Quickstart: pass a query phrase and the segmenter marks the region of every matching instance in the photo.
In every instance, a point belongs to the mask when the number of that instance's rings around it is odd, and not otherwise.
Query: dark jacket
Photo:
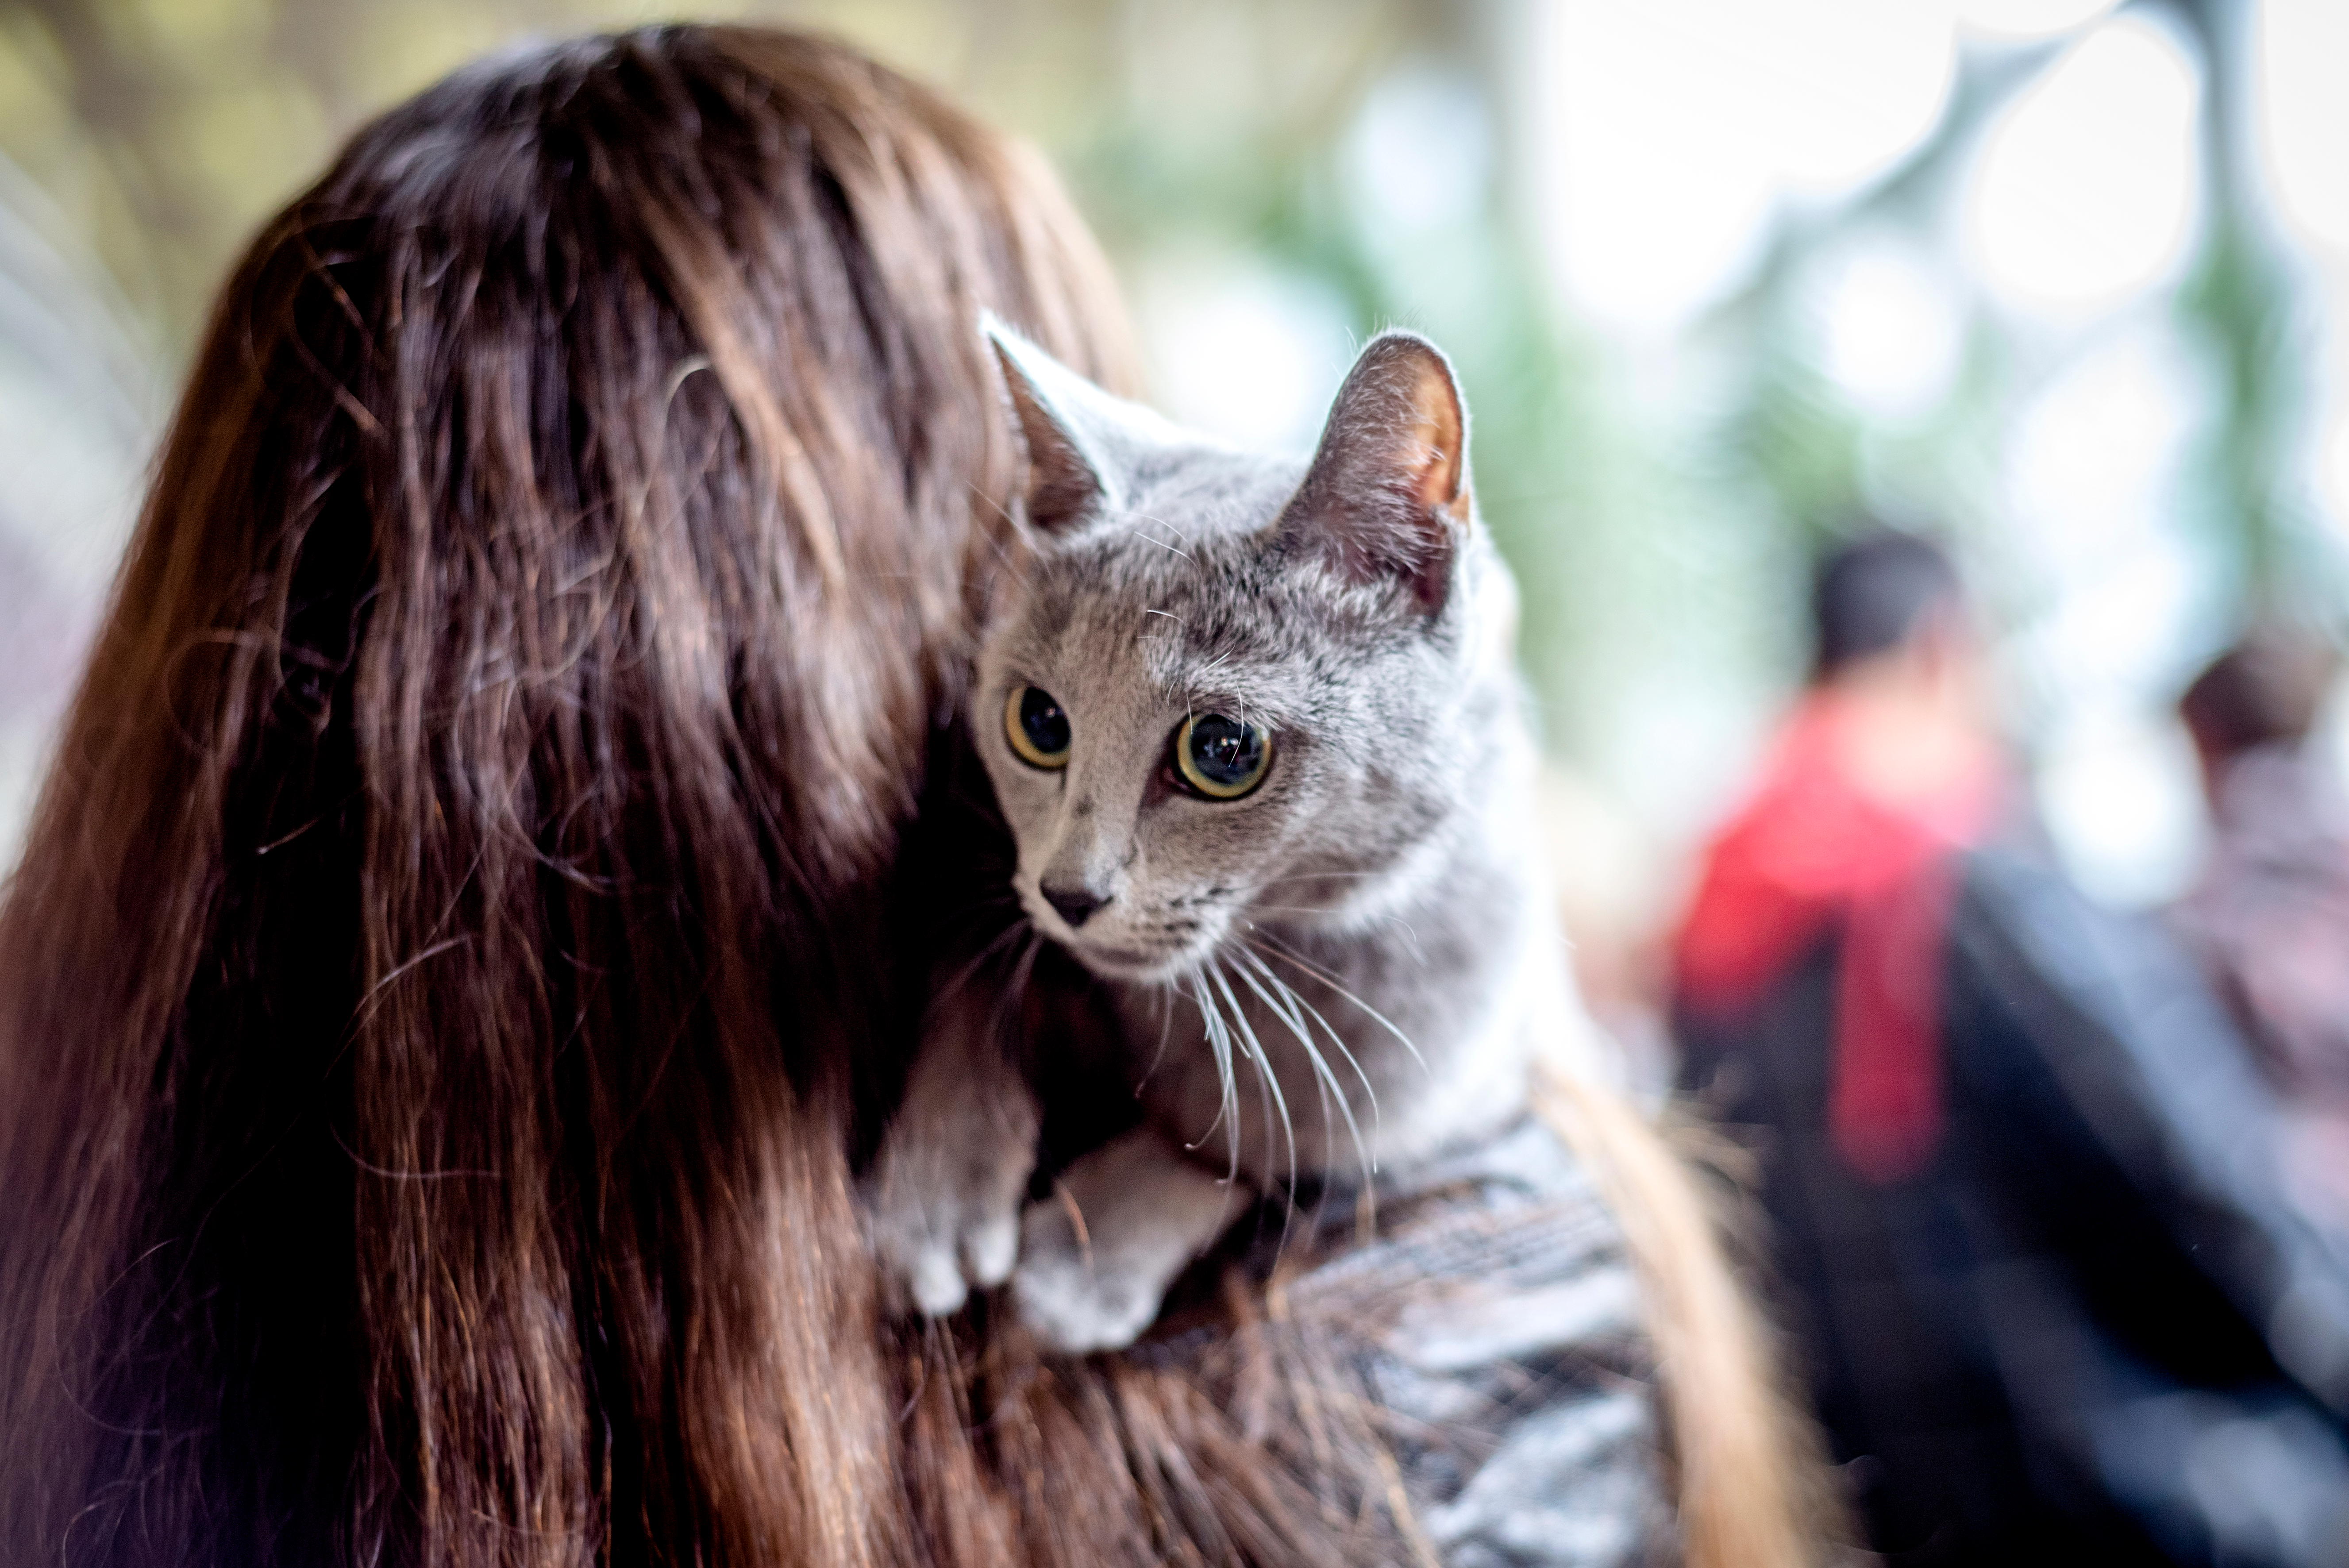
[[[2058,878],[2008,858],[1969,856],[1941,958],[1940,1140],[1918,1176],[1882,1185],[1855,1176],[1831,1147],[1826,1126],[1837,944],[1831,938],[1736,1016],[1682,1016],[1685,1081],[1756,1136],[1781,1306],[1871,1542],[1895,1563],[2349,1564],[2349,1258],[2282,1200],[2273,1157],[2276,1104],[2193,969],[2148,926],[2096,910]]]

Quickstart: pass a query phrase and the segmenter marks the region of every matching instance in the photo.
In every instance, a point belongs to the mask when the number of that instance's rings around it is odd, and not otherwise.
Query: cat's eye
[[[1270,735],[1256,726],[1214,712],[1188,717],[1174,734],[1174,765],[1183,784],[1199,794],[1216,800],[1234,800],[1247,794],[1262,782],[1271,759]]]
[[[1037,768],[1057,770],[1066,766],[1070,759],[1071,742],[1071,722],[1056,699],[1038,687],[1021,685],[1009,694],[1005,714],[1006,735],[1013,751],[1021,760]]]

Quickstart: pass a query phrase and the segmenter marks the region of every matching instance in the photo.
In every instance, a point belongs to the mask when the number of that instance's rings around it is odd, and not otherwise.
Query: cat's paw
[[[1145,1127],[1078,1159],[1062,1175],[1052,1195],[1029,1205],[1021,1220],[1019,1259],[1010,1287],[1020,1317],[1047,1346],[1070,1355],[1116,1349],[1131,1344],[1155,1320],[1165,1293],[1181,1272],[1216,1239],[1245,1191],[1198,1168],[1159,1135]]]
[[[1050,1348],[1071,1355],[1122,1348],[1132,1344],[1156,1316],[1165,1282],[1111,1267],[1102,1269],[1071,1205],[1058,1194],[1030,1206],[1020,1223],[1019,1264],[1012,1277],[1012,1292],[1020,1319]]]
[[[1033,1165],[1039,1115],[1023,1085],[921,1082],[919,1075],[896,1118],[891,1124],[864,1193],[868,1232],[893,1309],[939,1317],[960,1310],[972,1289],[993,1289],[1010,1276],[1019,1248],[1019,1210]]]
[[[972,1289],[993,1289],[1010,1275],[1019,1250],[1018,1194],[998,1204],[969,1202],[965,1195],[939,1192],[922,1198],[901,1190],[895,1202],[869,1201],[868,1219],[873,1243],[894,1308],[935,1317],[952,1314],[964,1305]]]

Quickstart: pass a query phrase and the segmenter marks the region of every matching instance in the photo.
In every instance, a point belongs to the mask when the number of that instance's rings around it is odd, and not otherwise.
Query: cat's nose
[[[1108,900],[1081,888],[1063,888],[1040,883],[1040,891],[1044,899],[1071,929],[1081,927],[1093,912],[1100,909]]]

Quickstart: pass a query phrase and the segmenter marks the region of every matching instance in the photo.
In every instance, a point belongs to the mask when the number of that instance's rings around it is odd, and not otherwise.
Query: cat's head
[[[1366,346],[1342,386],[1310,462],[1240,452],[1103,392],[991,321],[988,325],[1031,461],[1024,514],[1032,559],[988,618],[970,714],[977,742],[1019,848],[1014,886],[1033,924],[1099,973],[1159,982],[1188,974],[1221,945],[1271,927],[1345,924],[1380,918],[1441,867],[1445,846],[1511,758],[1522,722],[1508,663],[1515,592],[1475,518],[1468,487],[1465,409],[1448,361],[1423,337],[1390,331]]]

